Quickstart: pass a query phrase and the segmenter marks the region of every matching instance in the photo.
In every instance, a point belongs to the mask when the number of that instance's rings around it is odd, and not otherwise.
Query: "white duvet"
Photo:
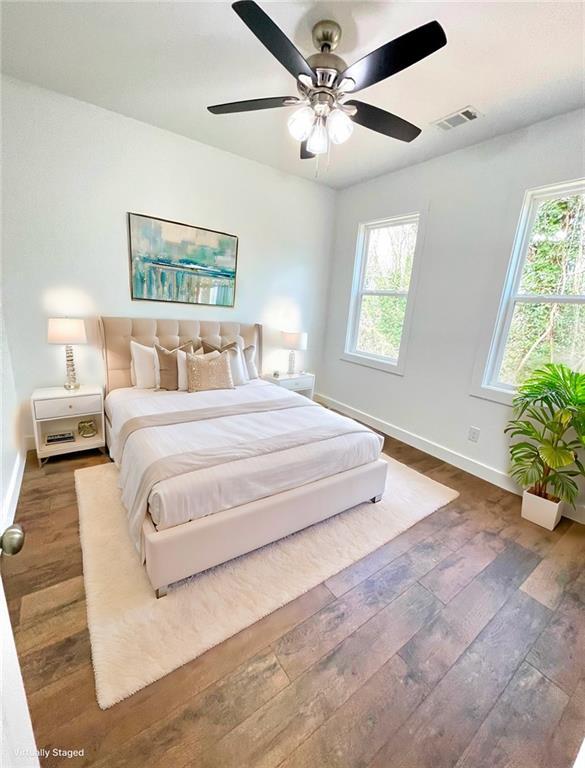
[[[303,398],[297,394],[259,379],[231,390],[219,390],[194,393],[157,391],[128,388],[114,390],[106,397],[106,413],[111,425],[110,454],[120,467],[120,482],[124,504],[129,510],[145,470],[156,460],[196,450],[214,449],[241,444],[321,426],[351,426],[351,420],[306,401],[306,406],[234,415],[170,425],[142,428],[130,434],[122,450],[118,437],[125,422],[138,416],[244,403]],[[151,490],[148,502],[151,517],[158,530],[167,528],[306,484],[376,460],[382,447],[382,439],[372,431],[366,430],[298,446],[277,452],[243,459],[183,474],[158,482]]]

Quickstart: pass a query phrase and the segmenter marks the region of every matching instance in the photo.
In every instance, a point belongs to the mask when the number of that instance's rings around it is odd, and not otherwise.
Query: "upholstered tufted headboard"
[[[107,391],[119,388],[132,386],[130,371],[131,364],[130,343],[131,339],[147,346],[154,346],[155,342],[170,350],[192,339],[201,340],[219,346],[238,338],[243,346],[255,345],[258,370],[262,371],[262,326],[258,324],[247,324],[232,322],[112,317],[100,317],[99,321],[106,369],[106,383]]]

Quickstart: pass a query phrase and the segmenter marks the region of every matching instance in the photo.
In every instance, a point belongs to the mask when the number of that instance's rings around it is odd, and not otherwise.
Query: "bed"
[[[258,370],[262,364],[262,327],[257,324],[185,320],[101,317],[100,322],[107,381],[106,412],[106,437],[111,457],[119,467],[122,498],[128,514],[128,530],[158,598],[166,593],[168,585],[258,548],[368,500],[379,501],[385,487],[386,463],[379,458],[382,439],[367,427],[324,408],[298,394],[257,378],[232,390],[197,392],[146,390],[132,386],[130,344],[131,339],[150,347],[156,342],[170,350],[192,339],[217,346],[236,340],[241,347],[255,345]]]

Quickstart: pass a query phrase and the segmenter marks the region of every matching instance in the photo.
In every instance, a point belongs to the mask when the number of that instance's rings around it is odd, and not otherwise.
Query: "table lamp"
[[[290,350],[289,357],[289,363],[288,374],[295,374],[295,350],[307,350],[307,332],[288,332],[282,331],[283,344],[284,348]]]
[[[64,387],[69,390],[79,389],[79,385],[76,375],[72,345],[75,344],[83,344],[87,342],[85,323],[83,319],[68,318],[49,318],[48,323],[48,343],[65,345],[67,378]]]

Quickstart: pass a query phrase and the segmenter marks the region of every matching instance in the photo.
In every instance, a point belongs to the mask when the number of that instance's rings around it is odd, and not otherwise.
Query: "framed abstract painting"
[[[236,236],[203,228],[134,213],[128,213],[129,231],[131,295],[133,300],[159,301],[230,307],[234,307],[238,240]]]

